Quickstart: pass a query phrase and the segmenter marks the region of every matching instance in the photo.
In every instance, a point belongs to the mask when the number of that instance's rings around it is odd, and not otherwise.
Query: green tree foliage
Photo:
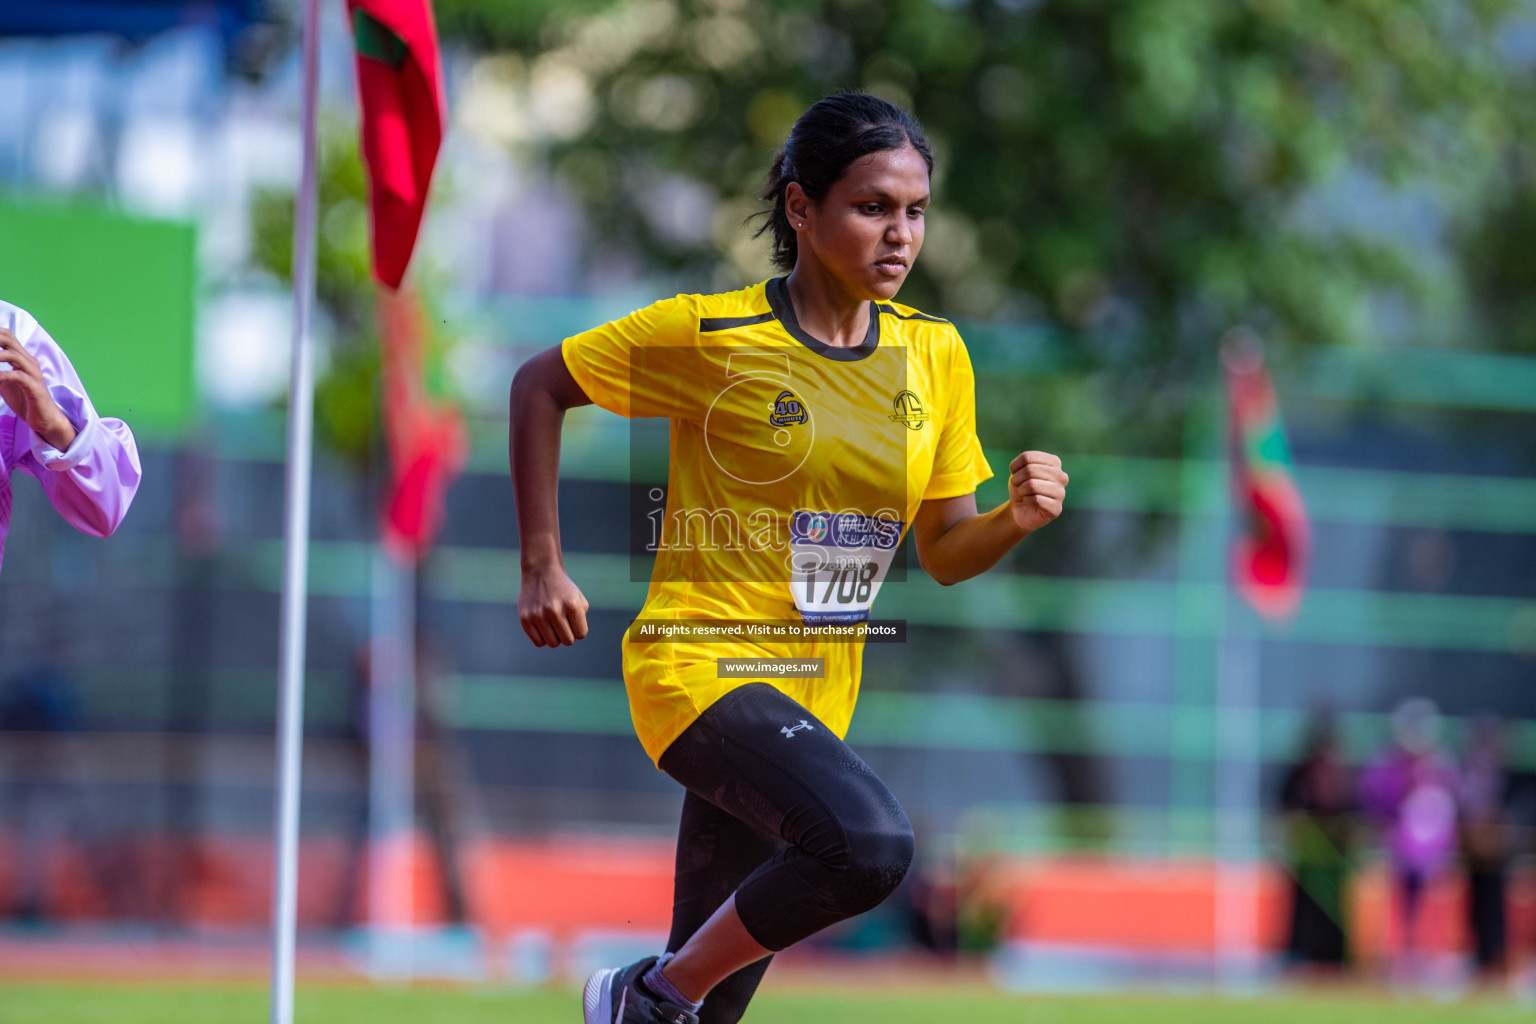
[[[529,88],[556,81],[571,112],[549,154],[554,170],[589,210],[598,245],[631,247],[693,285],[732,286],[767,275],[766,246],[743,227],[770,160],[797,114],[819,96],[860,87],[908,106],[928,128],[939,156],[928,241],[901,299],[946,316],[1044,322],[1080,370],[1059,392],[1017,402],[983,389],[984,415],[995,438],[1039,437],[1048,424],[1075,424],[1074,450],[1098,448],[1108,436],[1154,453],[1176,450],[1190,381],[1210,379],[1218,336],[1235,322],[1255,325],[1281,357],[1293,343],[1364,343],[1386,330],[1375,311],[1389,307],[1409,330],[1457,316],[1463,284],[1443,250],[1505,173],[1500,157],[1513,138],[1522,77],[1498,48],[1514,0],[912,0],[623,0],[562,6],[536,25],[501,3],[449,0],[438,5],[444,31],[518,52]],[[678,203],[703,197],[715,211],[702,230],[679,224]],[[1370,217],[1404,195],[1418,198],[1426,215]]]
[[[1491,346],[1536,354],[1536,233],[1536,101],[1522,109],[1526,123],[1521,130],[1512,133],[1499,166],[1506,172],[1502,185],[1477,219],[1465,227],[1458,239],[1474,302],[1475,333]]]
[[[332,342],[327,366],[317,381],[315,400],[317,434],[322,445],[365,471],[371,469],[377,448],[379,405],[379,375],[378,332],[374,314],[375,286],[370,274],[366,175],[355,138],[339,126],[325,132],[318,171],[316,302],[322,316],[326,317]],[[253,195],[251,213],[253,228],[252,263],[286,281],[291,281],[295,194],[289,189],[262,189]]]
[[[536,44],[549,17],[556,12],[575,13],[590,13],[611,6],[614,0],[518,0],[514,2],[488,2],[484,0],[433,0],[433,9],[442,35],[470,43],[478,48],[523,48]]]
[[[380,359],[376,301],[379,288],[371,273],[367,180],[354,126],[334,124],[322,132],[318,172],[316,299],[330,342],[328,360],[316,383],[315,422],[320,443],[365,473],[374,470],[381,451]],[[291,281],[295,193],[287,189],[261,189],[254,194],[251,205],[253,265],[285,281]],[[427,316],[429,370],[438,370],[452,339],[443,317]],[[418,289],[430,309],[433,282],[429,268],[424,268],[417,254],[407,284]],[[429,388],[438,394],[449,390],[442,373],[429,373]]]

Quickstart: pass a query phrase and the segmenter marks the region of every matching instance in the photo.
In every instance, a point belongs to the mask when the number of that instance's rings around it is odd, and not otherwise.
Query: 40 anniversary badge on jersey
[[[797,610],[808,625],[861,622],[869,619],[871,607],[889,569],[905,523],[893,513],[872,516],[854,512],[836,512],[800,509],[794,513],[790,523],[790,554],[793,576],[790,586]]]
[[[768,355],[750,352],[729,354],[727,384],[712,398],[704,422],[704,444],[714,466],[734,480],[748,486],[769,485],[786,479],[805,463],[814,444],[816,424],[810,405],[793,381],[790,359],[780,354]]]

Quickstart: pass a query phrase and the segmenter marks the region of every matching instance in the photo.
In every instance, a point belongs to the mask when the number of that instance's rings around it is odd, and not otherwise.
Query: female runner
[[[588,601],[563,569],[556,500],[560,433],[565,409],[593,403],[625,417],[668,417],[672,442],[664,512],[652,517],[656,563],[645,606],[624,642],[624,675],[637,735],[654,762],[686,788],[678,841],[672,930],[664,954],[592,975],[584,991],[585,1024],[726,1024],[740,1019],[774,952],[882,902],[902,880],[914,851],[912,828],[896,797],[843,741],[856,699],[863,639],[847,639],[848,625],[866,621],[898,540],[910,522],[922,567],[946,586],[985,572],[1025,536],[1060,515],[1068,479],[1057,456],[1028,450],[1010,461],[1007,502],[978,514],[974,488],[992,474],[974,432],[974,372],[954,326],[892,302],[921,248],[933,158],[922,129],[908,113],[871,95],[840,93],[816,103],[799,118],[769,174],[765,194],[775,263],[789,274],[727,295],[679,295],[572,338],[526,362],[511,385],[510,458],[521,543],[520,621],[537,646],[569,645],[586,636]],[[702,621],[725,629],[728,643],[664,636],[655,625],[694,627]],[[745,633],[754,624],[788,632]]]

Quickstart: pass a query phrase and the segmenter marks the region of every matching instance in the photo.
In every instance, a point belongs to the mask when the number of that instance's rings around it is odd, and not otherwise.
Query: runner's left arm
[[[1002,557],[1026,536],[1055,519],[1062,510],[1068,479],[1059,458],[1046,452],[1027,451],[1010,461],[1009,500],[984,514],[978,513],[974,493],[922,501],[912,527],[920,564],[940,585],[951,585],[981,574],[998,563]]]

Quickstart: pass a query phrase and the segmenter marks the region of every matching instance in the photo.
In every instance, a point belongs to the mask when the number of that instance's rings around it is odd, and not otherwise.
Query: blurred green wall
[[[91,400],[102,415],[121,417],[142,437],[167,437],[183,430],[195,407],[193,372],[195,261],[195,233],[193,225],[136,218],[96,207],[10,197],[0,199],[0,298],[28,310],[63,348],[85,384]]]

